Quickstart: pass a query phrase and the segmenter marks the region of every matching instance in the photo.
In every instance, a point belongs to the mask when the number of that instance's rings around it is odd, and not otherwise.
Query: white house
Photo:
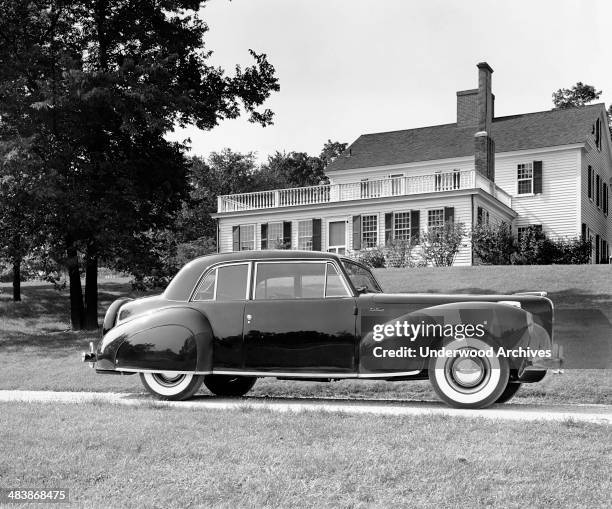
[[[518,234],[530,225],[540,225],[544,232],[554,237],[576,237],[582,235],[593,240],[592,263],[599,263],[609,258],[612,226],[608,211],[609,191],[612,180],[612,148],[604,104],[499,117],[494,117],[494,96],[491,91],[492,69],[486,62],[478,66],[478,89],[457,92],[457,123],[414,129],[362,135],[325,170],[330,183],[326,185],[221,196],[218,200],[218,248],[220,252],[271,248],[283,244],[288,248],[343,252],[384,244],[387,240],[415,238],[419,232],[450,219],[470,226],[482,221],[508,221]],[[457,255],[455,265],[472,264],[472,250],[468,240]]]

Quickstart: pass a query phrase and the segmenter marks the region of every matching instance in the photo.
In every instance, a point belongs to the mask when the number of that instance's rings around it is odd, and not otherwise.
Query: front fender
[[[514,350],[520,348],[538,350],[552,348],[552,340],[547,330],[529,311],[507,304],[486,302],[457,302],[431,306],[404,314],[396,311],[391,314],[400,316],[390,316],[386,313],[375,313],[365,314],[362,318],[362,337],[359,348],[360,360],[360,372],[365,373],[397,372],[427,369],[428,358],[423,354],[427,346],[431,349],[440,349],[446,340],[472,336],[482,339],[495,348],[501,347]],[[512,368],[522,370],[527,365],[531,364],[532,360],[523,358],[509,359]],[[411,326],[420,327],[420,333],[415,335]],[[391,334],[383,333],[386,326]],[[463,330],[462,334],[457,334],[457,330]],[[402,326],[397,328],[398,322]],[[466,334],[466,328],[470,333]]]
[[[96,369],[101,370],[145,370],[210,372],[212,368],[213,348],[213,333],[208,319],[199,311],[186,307],[167,307],[149,312],[139,317],[114,327],[105,334],[98,348]]]

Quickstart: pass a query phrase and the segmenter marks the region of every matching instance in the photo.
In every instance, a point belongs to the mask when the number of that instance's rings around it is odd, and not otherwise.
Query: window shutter
[[[387,243],[393,240],[393,214],[392,212],[390,213],[385,213],[385,243]]]
[[[533,190],[534,194],[541,194],[543,186],[542,183],[542,161],[533,161]]]
[[[321,219],[312,219],[312,251],[321,251]]]
[[[609,202],[608,191],[608,186],[605,182],[603,186],[604,188],[603,194],[604,204],[604,213],[608,213]]]
[[[361,215],[353,216],[353,242],[352,249],[357,250],[361,249]]]
[[[583,240],[586,240],[587,236],[586,225],[586,223],[582,223],[581,235]]]
[[[595,240],[595,263],[598,264],[600,263],[600,238],[599,234],[597,234]]]
[[[477,208],[477,224],[480,225],[483,223],[483,208],[479,206]]]
[[[412,244],[414,245],[419,243],[420,233],[420,210],[410,210],[410,239]]]
[[[292,239],[292,225],[291,221],[287,221],[283,222],[283,244],[284,244],[283,248],[286,249],[291,249]]]
[[[454,207],[445,207],[444,210],[444,219],[445,223],[454,223]]]
[[[234,226],[232,227],[233,247],[233,251],[240,251],[240,227],[238,226]]]
[[[589,164],[588,169],[588,177],[587,182],[588,198],[592,198],[592,168]]]
[[[600,188],[600,184],[601,180],[599,175],[596,175],[596,184],[595,188],[596,196],[596,204],[599,208],[600,204],[600,195],[601,193]]]
[[[266,223],[262,223],[261,226],[261,249],[264,250],[268,249],[268,224]]]

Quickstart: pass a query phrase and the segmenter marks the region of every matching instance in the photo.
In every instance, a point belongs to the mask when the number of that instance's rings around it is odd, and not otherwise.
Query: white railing
[[[424,175],[389,178],[337,184],[273,190],[220,196],[218,198],[218,209],[219,213],[327,203],[332,202],[410,195],[468,189],[481,188],[508,206],[512,206],[510,196],[483,176],[472,170],[461,170],[463,171],[440,172]]]

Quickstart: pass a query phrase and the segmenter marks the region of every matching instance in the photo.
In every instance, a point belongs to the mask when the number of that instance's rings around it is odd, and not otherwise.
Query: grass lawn
[[[0,284],[0,353],[4,362],[0,375],[0,389],[143,392],[138,376],[100,376],[80,362],[80,352],[87,349],[88,342],[97,338],[97,333],[76,333],[69,331],[69,312],[67,291],[57,292],[48,284],[32,282],[23,286],[23,302],[15,303],[10,300],[10,284]],[[396,269],[375,271],[386,291],[425,292],[501,293],[529,290],[547,290],[554,301],[557,319],[556,335],[573,333],[585,325],[579,321],[586,307],[597,314],[608,331],[612,317],[612,266],[549,266],[475,267],[435,269],[430,268],[407,270]],[[261,396],[355,397],[361,398],[436,399],[428,382],[343,381],[334,383],[295,382],[260,379],[251,394]],[[523,386],[512,402],[583,403],[612,403],[612,369],[577,370],[568,368],[563,375],[549,375],[540,383]],[[111,280],[100,283],[100,317],[111,301],[118,297],[132,294],[127,280]],[[573,314],[563,314],[567,310],[576,310]]]
[[[112,406],[107,404],[65,405],[0,404],[0,486],[5,487],[50,487],[70,489],[71,501],[87,507],[364,507],[511,507],[609,507],[609,495],[612,490],[612,451],[608,427],[567,421],[558,423],[518,423],[438,417],[377,417],[318,413],[276,414],[263,411],[202,411]]]

